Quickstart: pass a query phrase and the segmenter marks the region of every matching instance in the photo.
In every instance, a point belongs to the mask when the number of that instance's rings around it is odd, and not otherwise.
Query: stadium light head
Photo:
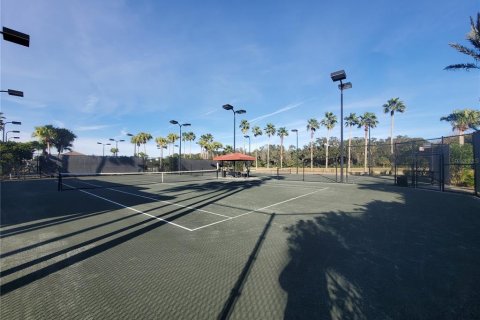
[[[350,82],[346,82],[348,83],[345,83],[338,85],[338,88],[342,90],[348,89],[352,88],[352,83]]]
[[[30,37],[28,34],[25,34],[9,28],[3,27],[3,29],[1,33],[3,34],[3,39],[14,43],[28,47],[29,47]]]
[[[23,124],[19,121],[12,121],[11,124],[16,125],[20,125]]]
[[[232,106],[229,104],[225,104],[224,106],[223,104],[223,109],[228,110],[233,110],[233,106]]]
[[[340,81],[346,79],[346,74],[344,70],[341,70],[331,73],[331,77],[332,81]]]
[[[126,134],[126,135],[131,137],[134,136],[133,134],[129,133]]]
[[[292,129],[291,132],[298,132],[298,129]]]
[[[191,124],[189,123],[185,123],[180,126],[191,126]]]
[[[120,140],[118,141],[120,142],[124,142],[126,140],[122,139]]]
[[[178,121],[174,120],[170,120],[170,123],[173,124],[178,124]]]
[[[244,138],[250,138],[250,136],[248,135],[244,135]]]
[[[241,109],[234,112],[237,114],[242,114],[246,113],[246,110]]]
[[[14,131],[10,131],[8,132],[16,133],[20,133],[20,131],[16,130],[12,130]]]
[[[96,143],[98,144],[102,144],[104,143],[98,142]]]
[[[8,88],[7,93],[12,96],[24,97],[24,93],[23,92],[18,90],[9,89]]]
[[[111,141],[115,141],[116,140],[112,138],[108,139]]]

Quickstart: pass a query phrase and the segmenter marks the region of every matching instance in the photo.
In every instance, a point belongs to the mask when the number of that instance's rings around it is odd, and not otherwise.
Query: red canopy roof
[[[213,158],[214,161],[255,161],[255,157],[249,156],[245,154],[239,153],[232,153],[230,154],[218,156]]]

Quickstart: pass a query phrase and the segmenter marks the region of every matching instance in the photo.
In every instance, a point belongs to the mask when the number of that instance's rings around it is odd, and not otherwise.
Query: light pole
[[[11,131],[7,131],[5,136],[8,142],[8,133],[19,133],[21,132],[17,130],[13,130]]]
[[[185,123],[181,124],[177,121],[175,120],[171,120],[170,123],[179,126],[179,139],[180,141],[179,146],[179,150],[178,167],[178,171],[181,171],[181,155],[182,137],[182,127],[185,126],[191,126],[191,124],[189,123]]]
[[[2,128],[2,140],[4,143],[6,138],[5,135],[5,129],[7,124],[19,125],[23,124],[19,121],[11,121],[7,122],[4,122]]]
[[[0,90],[0,92],[4,92],[7,93],[12,96],[24,97],[24,95],[23,91],[16,90],[10,89],[6,90]]]
[[[14,43],[28,47],[29,47],[30,37],[28,34],[25,34],[9,28],[3,27],[2,31],[0,31],[1,34],[3,34],[3,39]]]
[[[234,136],[233,151],[236,152],[236,114],[242,114],[246,113],[246,110],[241,109],[239,110],[234,110],[234,107],[229,104],[225,104],[224,106],[223,104],[223,109],[228,110],[232,110],[232,111],[234,115],[234,126],[233,124],[234,132]]]
[[[126,141],[124,139],[116,140],[112,138],[108,139],[111,141],[114,141],[115,143],[115,148],[116,150],[115,155],[118,156],[118,142],[122,142]]]
[[[371,174],[371,132],[371,119],[367,119],[368,133],[368,161],[369,173],[369,177]]]
[[[133,155],[135,158],[136,154],[136,143],[132,143],[134,144],[134,155]],[[134,134],[129,133],[125,134],[130,137],[134,137]]]
[[[298,162],[299,158],[298,151],[298,129],[292,129],[291,132],[295,132],[296,134],[296,173],[298,176]]]
[[[248,135],[244,135],[244,138],[248,138],[249,144],[249,156],[251,153],[251,137]]]
[[[340,81],[340,85],[338,86],[341,91],[341,102],[340,117],[341,121],[343,121],[343,90],[347,89],[352,88],[352,86],[351,82],[344,83],[341,81],[346,79],[346,74],[344,70],[341,70],[331,73],[331,77],[332,81],[337,82],[335,81]],[[342,122],[341,128],[340,146],[341,156],[340,162],[341,174],[341,183],[345,182],[344,181],[344,174],[343,170],[344,164],[344,154],[343,131],[343,124]]]
[[[97,144],[101,144],[102,146],[103,154],[102,152],[104,158],[105,154],[105,145],[110,145],[112,144],[108,143],[97,142]]]

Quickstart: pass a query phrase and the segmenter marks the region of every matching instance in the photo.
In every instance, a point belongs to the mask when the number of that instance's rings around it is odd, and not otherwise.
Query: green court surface
[[[480,313],[480,199],[471,196],[412,189],[374,183],[350,184],[264,179],[225,179],[76,190],[57,192],[56,180],[6,181],[1,184],[1,248],[0,317],[7,319],[479,319]]]

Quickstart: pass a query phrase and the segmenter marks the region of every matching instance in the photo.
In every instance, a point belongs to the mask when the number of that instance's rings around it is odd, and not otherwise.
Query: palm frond
[[[444,70],[454,70],[463,69],[469,71],[467,70],[474,69],[480,69],[480,67],[475,64],[471,63],[464,63],[460,64],[456,64],[450,65],[444,68]]]

